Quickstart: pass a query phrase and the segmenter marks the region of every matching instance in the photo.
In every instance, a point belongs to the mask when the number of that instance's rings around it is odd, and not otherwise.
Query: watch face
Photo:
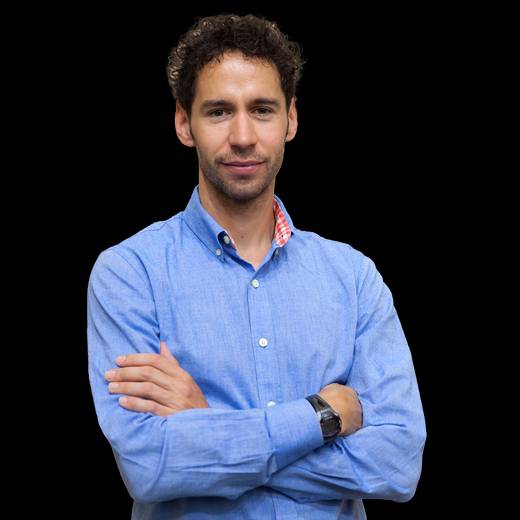
[[[321,421],[323,435],[326,437],[330,437],[339,433],[340,429],[339,419],[334,414],[327,410],[327,411],[322,412],[322,416]]]

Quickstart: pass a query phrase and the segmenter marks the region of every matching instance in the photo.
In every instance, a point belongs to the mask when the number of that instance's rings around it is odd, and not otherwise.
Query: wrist
[[[313,394],[306,397],[306,398],[314,409],[317,415],[320,425],[324,442],[331,442],[341,433],[342,427],[341,417],[337,411],[319,394]]]

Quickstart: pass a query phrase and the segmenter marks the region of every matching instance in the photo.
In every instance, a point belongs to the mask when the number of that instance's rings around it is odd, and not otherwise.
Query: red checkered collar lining
[[[291,235],[291,230],[287,220],[275,197],[273,199],[273,206],[275,218],[275,222],[274,239],[279,247],[283,247],[288,241]],[[228,235],[234,248],[237,249],[236,245],[231,236]]]

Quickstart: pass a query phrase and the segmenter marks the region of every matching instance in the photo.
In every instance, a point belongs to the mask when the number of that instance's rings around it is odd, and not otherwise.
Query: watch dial
[[[322,416],[322,431],[325,436],[330,436],[336,434],[339,430],[339,421],[336,416],[329,412],[325,412]]]

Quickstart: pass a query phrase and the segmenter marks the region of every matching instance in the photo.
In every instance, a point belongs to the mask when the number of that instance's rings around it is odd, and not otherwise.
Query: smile
[[[256,172],[260,167],[263,163],[261,162],[255,162],[247,161],[249,162],[239,163],[240,162],[222,163],[230,172],[238,174],[251,174]]]

